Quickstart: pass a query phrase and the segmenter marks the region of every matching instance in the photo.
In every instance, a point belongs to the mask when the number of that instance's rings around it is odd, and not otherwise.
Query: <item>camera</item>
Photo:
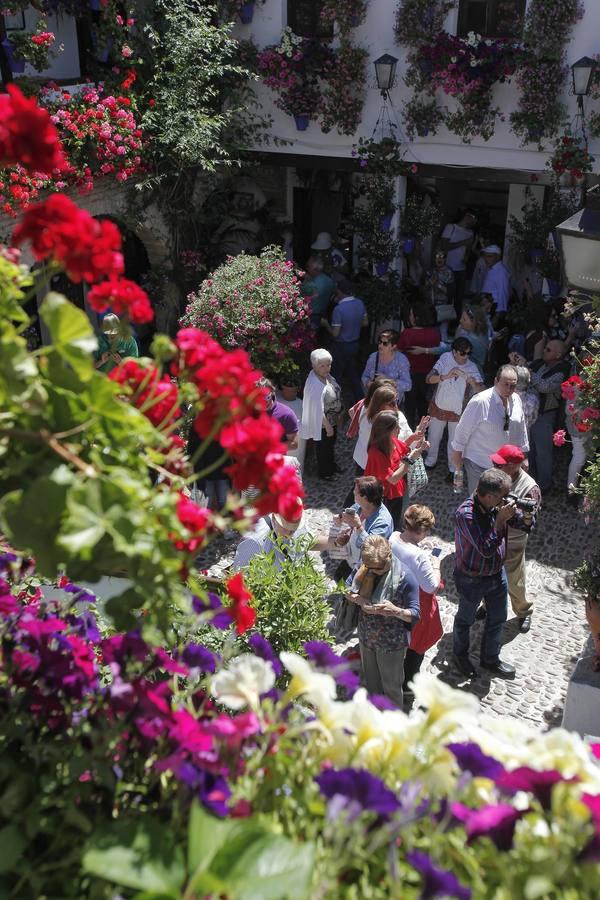
[[[515,503],[516,507],[523,512],[533,513],[536,509],[537,505],[536,501],[527,499],[518,498],[515,494],[509,493],[506,498],[507,501],[511,501]]]

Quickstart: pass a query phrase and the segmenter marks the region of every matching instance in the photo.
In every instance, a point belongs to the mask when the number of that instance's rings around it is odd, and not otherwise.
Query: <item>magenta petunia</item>
[[[553,770],[539,772],[527,766],[523,766],[501,775],[496,781],[498,788],[505,793],[513,794],[519,791],[526,791],[533,794],[545,810],[550,810],[552,790],[557,783],[562,782],[572,783],[578,781],[577,777],[566,779],[560,772]]]
[[[449,810],[456,819],[464,824],[470,842],[480,837],[489,837],[500,851],[508,851],[512,846],[516,822],[529,810],[517,810],[505,803],[490,805],[474,810],[460,803],[452,803]]]

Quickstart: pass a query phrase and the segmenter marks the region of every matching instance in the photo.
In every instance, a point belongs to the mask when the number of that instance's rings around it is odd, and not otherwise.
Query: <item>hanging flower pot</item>
[[[303,131],[307,130],[310,120],[308,115],[301,114],[299,115],[295,115],[294,118],[297,131]]]
[[[542,258],[544,253],[543,249],[539,248],[535,248],[530,251],[530,256],[533,262],[538,261]]]
[[[4,50],[7,60],[12,72],[16,74],[22,74],[25,70],[25,60],[15,55],[15,46],[9,38],[5,38],[2,42],[2,46]]]
[[[88,5],[90,10],[95,11],[101,11],[102,6],[100,0],[88,0]]]
[[[416,125],[416,131],[418,136],[422,137],[426,137],[429,133],[430,130],[428,126],[420,125]]]
[[[243,3],[238,10],[238,14],[242,24],[250,24],[253,19],[255,4],[254,0],[248,0],[248,2]]]
[[[378,277],[384,276],[387,272],[389,268],[389,261],[382,261],[375,264],[375,270]]]
[[[407,236],[403,241],[402,246],[404,254],[407,255],[411,254],[414,250],[416,241],[413,236]]]
[[[389,213],[382,217],[380,221],[380,226],[381,230],[385,231],[389,231],[391,228],[393,217],[393,213]]]
[[[357,13],[353,13],[350,17],[350,27],[355,28],[358,26],[359,22],[359,17]]]

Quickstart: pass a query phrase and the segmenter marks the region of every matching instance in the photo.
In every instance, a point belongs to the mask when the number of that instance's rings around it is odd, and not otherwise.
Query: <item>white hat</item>
[[[280,513],[272,513],[272,519],[281,527],[291,533],[295,532],[300,526],[302,522],[304,509],[303,504],[299,497],[297,501],[298,505],[298,517],[291,520],[285,519]]]
[[[481,252],[484,254],[492,254],[501,256],[502,252],[501,248],[497,245],[489,245],[483,248]]]
[[[314,242],[311,246],[311,249],[316,250],[329,250],[331,247],[333,242],[330,233],[326,232],[320,232]]]

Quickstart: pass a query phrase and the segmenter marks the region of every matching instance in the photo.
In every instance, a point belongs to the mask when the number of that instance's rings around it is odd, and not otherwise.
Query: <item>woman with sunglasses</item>
[[[439,447],[447,424],[448,426],[448,461],[449,473],[446,480],[451,481],[453,477],[454,467],[452,463],[452,441],[456,427],[465,404],[468,388],[475,394],[483,389],[483,379],[478,367],[471,361],[472,347],[469,339],[465,337],[456,337],[451,346],[451,351],[442,354],[427,377],[427,384],[437,385],[435,396],[430,403],[429,410],[430,419],[428,433],[429,449],[424,461],[426,468],[432,468],[437,464]]]
[[[412,386],[409,361],[405,355],[396,348],[399,336],[399,332],[390,329],[381,332],[378,338],[378,350],[369,356],[361,379],[363,388],[366,392],[370,384],[377,375],[383,375],[393,380],[396,386],[398,402],[400,406],[404,399],[405,392],[410,391]]]
[[[381,481],[384,487],[384,502],[392,517],[395,529],[398,530],[402,514],[403,499],[406,489],[406,475],[409,469],[429,446],[423,432],[417,432],[405,442],[398,439],[399,427],[397,414],[393,411],[382,411],[373,420],[368,449],[367,462],[364,474],[367,476],[371,475]]]

